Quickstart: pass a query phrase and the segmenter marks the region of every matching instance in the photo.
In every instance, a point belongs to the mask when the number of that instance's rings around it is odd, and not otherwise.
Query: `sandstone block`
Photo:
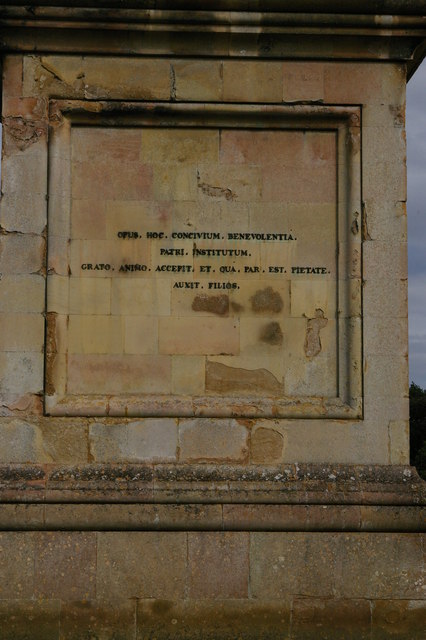
[[[78,56],[25,56],[23,64],[23,95],[28,96],[41,95],[71,98],[84,96],[83,63],[83,59]]]
[[[128,354],[120,355],[98,354],[77,354],[69,357],[68,366],[68,391],[72,394],[103,394],[148,393],[170,393],[171,385],[171,361],[169,356],[135,355]]]
[[[27,352],[31,351],[38,352],[42,351],[44,340],[44,319],[41,314],[25,313],[3,313],[0,319],[0,350],[7,352],[14,351]]]
[[[101,230],[107,239],[114,240],[118,238],[117,234],[124,229],[133,229],[137,230],[142,238],[146,236],[147,232],[157,231],[162,232],[167,236],[172,230],[172,203],[164,201],[154,202],[156,201],[131,201],[109,200],[105,202],[105,218],[101,214],[101,218],[106,224],[106,230]],[[93,231],[88,235],[82,235],[81,237],[86,237],[93,238],[97,237],[97,229],[93,225]],[[97,216],[94,216],[94,223],[97,223]],[[143,241],[140,237],[138,244]],[[190,203],[185,203],[186,207]]]
[[[259,202],[262,198],[262,173],[260,167],[245,165],[241,166],[215,165],[204,164],[197,172],[197,187],[198,199],[202,202],[232,202],[236,200],[239,202]]]
[[[248,598],[249,568],[249,534],[241,532],[189,532],[188,537],[188,564],[190,580],[189,585],[189,597],[203,599]]]
[[[366,279],[363,284],[363,298],[364,308],[369,310],[369,315],[377,317],[390,317],[407,318],[407,280],[404,273],[398,277],[395,273],[394,278],[387,278],[385,282],[383,278],[377,279],[373,277]],[[377,262],[377,268],[382,269]]]
[[[267,201],[274,202],[280,202],[285,201],[293,204],[308,203],[318,203],[322,204],[335,202],[335,195],[336,183],[334,166],[331,163],[324,166],[315,166],[310,169],[308,173],[302,173],[300,168],[289,166],[284,168],[278,165],[274,165],[263,169],[262,174],[262,198]]]
[[[405,600],[388,599],[384,600],[373,600],[372,605],[372,634],[373,640],[388,640],[392,638],[400,638],[403,640],[422,640],[424,633],[424,623],[426,616],[425,605],[423,600]]]
[[[54,424],[47,420],[40,423],[38,430],[38,436],[37,440],[38,448],[37,460],[43,459],[47,462],[63,464],[78,464],[85,463],[88,459],[89,442],[88,441],[88,427],[84,423],[67,419],[66,421],[55,420]]]
[[[158,318],[147,316],[131,316],[124,319],[124,352],[131,354],[153,354],[158,353]]]
[[[319,596],[328,597],[334,594],[335,571],[336,535],[326,533],[310,534],[300,533],[251,533],[250,575],[251,593],[253,598],[275,598],[295,594],[302,596]]]
[[[72,140],[71,159],[75,162],[80,162],[83,160],[91,162],[95,162],[99,161],[100,149],[103,156],[109,159],[112,163],[117,162],[133,162],[139,160],[141,144],[141,135],[140,130],[123,128],[91,127],[80,127],[76,126],[72,128]]]
[[[156,100],[168,100],[170,96],[170,64],[167,60],[136,58],[110,58],[108,64],[108,74],[105,73],[105,59],[100,57],[93,57],[89,56],[84,59],[83,67],[84,71],[84,93],[86,98],[106,98]]]
[[[122,325],[121,318],[112,316],[94,315],[70,315],[69,322],[67,340],[69,353],[86,354],[114,354],[123,352],[123,344]]]
[[[45,148],[42,148],[40,142],[36,147],[31,155],[26,154],[17,154],[6,156],[2,159],[2,191],[6,194],[15,194],[24,193],[34,195],[38,194],[45,197],[47,185],[47,156]]]
[[[203,129],[188,129],[184,128],[174,129],[148,129],[142,130],[140,159],[144,163],[165,164],[179,164],[184,163],[197,164],[202,159],[202,163],[217,162],[219,153],[219,131]]]
[[[331,638],[338,640],[370,640],[370,628],[371,624],[370,615],[370,603],[366,600],[352,600],[295,598],[293,602],[293,617],[292,634],[295,640],[316,640],[320,638]]]
[[[324,71],[324,92],[325,102],[339,104],[361,104],[369,102],[380,102],[382,96],[381,73],[379,66],[373,63],[349,63],[341,64],[337,63],[326,63]]]
[[[284,62],[282,66],[283,74],[283,98],[284,102],[294,102],[304,100],[315,101],[324,100],[324,64],[320,62],[302,62],[292,61],[290,62]]]
[[[335,590],[336,595],[346,598],[355,598],[359,597],[384,599],[389,598],[412,599],[421,598],[424,583],[422,541],[422,535],[412,534],[345,534],[339,538],[339,545],[336,549],[336,557],[340,558],[339,566],[336,570],[336,577]]]
[[[18,234],[8,234],[0,237],[0,272],[6,275],[15,275],[37,273],[43,268],[45,260],[44,254],[45,248],[45,243],[44,238],[38,236]]]
[[[189,395],[202,395],[205,390],[205,358],[202,356],[173,355],[172,358],[172,392],[176,394]]]
[[[60,622],[62,640],[74,640],[79,637],[112,638],[123,640],[133,640],[135,632],[136,601],[120,599],[113,601],[92,600],[88,601],[66,602],[62,604]]]
[[[135,292],[135,284],[131,279],[123,278],[115,278],[111,284],[111,313],[114,315],[123,315],[127,316],[134,315],[139,316],[143,315],[148,316],[168,316],[170,313],[170,281],[163,279],[148,280],[140,287]]]
[[[407,356],[397,356],[365,355],[364,359],[365,373],[365,399],[370,398],[386,397],[388,395],[394,398],[404,398],[408,397],[408,360]]]
[[[43,388],[43,356],[41,352],[10,352],[6,353],[0,353],[0,392],[4,399],[14,399],[28,393],[40,393]]]
[[[45,304],[45,279],[40,275],[3,275],[0,281],[0,311],[11,313],[29,313],[34,314],[43,312]]]
[[[96,239],[101,240],[106,238],[106,201],[102,199],[81,199],[73,197],[71,204],[71,237],[75,239]],[[131,207],[131,202],[127,204]]]
[[[222,63],[211,60],[206,61],[184,60],[176,60],[171,63],[172,74],[174,74],[175,92],[176,100],[213,101],[221,101],[223,93],[222,80]]]
[[[390,420],[389,425],[390,451],[390,464],[409,464],[409,420],[402,421],[396,420]]]
[[[282,98],[283,86],[282,71],[281,64],[277,62],[237,61],[230,61],[226,60],[223,64],[223,97],[225,101],[258,102],[281,102]]]
[[[244,164],[266,166],[270,165],[291,166],[303,164],[304,147],[307,134],[298,131],[226,130],[221,131],[220,142],[220,162],[227,165],[232,164]]]
[[[19,638],[28,638],[29,631],[31,635],[31,640],[58,640],[60,631],[60,613],[61,603],[59,599],[45,600],[38,600],[24,599],[26,600],[4,601],[0,601],[0,627],[2,635],[2,640],[16,640]]]
[[[41,235],[46,227],[47,219],[47,207],[46,198],[44,193],[32,193],[25,192],[21,189],[17,191],[8,191],[2,195],[0,210],[1,224],[4,229],[9,232],[18,232],[24,234],[32,234]]]
[[[165,354],[186,354],[190,355],[221,354],[239,354],[239,325],[238,320],[230,318],[199,317],[195,318],[175,317],[165,318],[159,317],[159,352]],[[196,341],[193,336],[197,336]]]
[[[3,80],[2,85],[3,96],[7,97],[14,96],[22,96],[23,59],[23,56],[19,55],[8,55],[3,58],[2,67]]]
[[[186,579],[187,553],[187,534],[182,532],[100,532],[98,536],[97,570],[98,574],[97,591],[98,597],[104,600],[127,598],[157,598],[163,600],[172,600],[184,597]]]
[[[102,315],[107,315],[110,313],[111,287],[111,280],[108,278],[101,279],[93,278],[84,278],[74,277],[69,279],[69,314]]]
[[[272,428],[266,428],[260,426],[253,431],[251,438],[250,446],[251,452],[251,461],[255,464],[272,464],[281,461],[286,447],[286,439],[283,434],[279,430]]]
[[[21,600],[33,598],[34,590],[34,534],[30,532],[0,532],[0,599],[3,603],[11,605],[10,600]],[[3,610],[0,614],[0,622],[5,613]]]
[[[179,427],[180,461],[227,461],[242,462],[246,460],[248,454],[247,437],[247,429],[235,420],[215,421],[203,419],[181,421]]]
[[[4,463],[25,463],[38,461],[41,452],[40,447],[40,432],[36,426],[18,419],[15,419],[2,426],[0,439],[1,461]]]
[[[105,425],[97,422],[89,426],[89,434],[90,450],[94,460],[98,462],[108,462],[123,461],[127,462],[156,461],[170,462],[176,460],[177,442],[177,427],[175,419],[149,419],[123,424]]]
[[[406,318],[402,318],[370,316],[366,314],[364,317],[363,327],[364,349],[367,354],[377,355],[389,357],[393,355],[407,356],[408,352],[408,323]]]
[[[135,161],[123,161],[118,172],[115,163],[108,160],[103,155],[96,161],[89,162],[85,161],[75,162],[73,166],[72,192],[74,196],[84,199],[96,199],[98,194],[102,193],[104,199],[113,200],[118,199],[141,200],[150,199],[152,192],[152,168]]]
[[[35,597],[50,599],[55,598],[60,594],[61,600],[78,600],[94,598],[96,590],[96,533],[70,532],[38,532],[35,537]]]
[[[137,611],[137,640],[144,640],[154,636],[158,640],[183,640],[187,638],[199,636],[201,628],[203,640],[232,640],[243,636],[245,640],[269,640],[277,635],[284,637],[288,634],[290,626],[290,602],[284,601],[265,601],[241,599],[215,600],[190,599],[192,600],[174,602],[168,601],[158,602],[146,600],[139,600]]]

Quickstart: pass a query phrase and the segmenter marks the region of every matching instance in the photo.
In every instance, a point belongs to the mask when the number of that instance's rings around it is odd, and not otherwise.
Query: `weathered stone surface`
[[[157,532],[134,532],[112,533],[103,532],[98,534],[97,581],[97,596],[103,599],[138,598],[152,598],[171,600],[184,598],[186,583],[187,557],[187,538],[185,533]]]
[[[0,419],[0,490],[4,503],[0,513],[0,636],[6,638],[197,638],[352,638],[416,640],[423,625],[423,487],[408,464],[406,281],[405,81],[424,51],[422,19],[413,3],[398,1],[379,10],[359,0],[355,13],[342,13],[328,1],[318,14],[305,3],[282,10],[268,1],[255,13],[239,0],[181,11],[168,0],[146,9],[46,6],[32,14],[27,7],[5,5],[1,36],[3,50],[2,71],[3,160],[0,223]]]
[[[222,63],[213,61],[181,60],[176,60],[171,63],[172,78],[172,96],[177,100],[210,100],[219,101],[222,97],[223,92],[222,83]]]
[[[189,597],[195,599],[220,599],[247,598],[249,586],[249,534],[236,532],[201,532],[201,533],[188,533],[188,560],[189,582]]]
[[[137,612],[137,640],[146,640],[154,636],[159,640],[193,638],[199,640],[214,640],[218,638],[225,640],[233,640],[242,635],[248,640],[272,640],[276,637],[288,633],[290,626],[290,603],[285,601],[261,601],[229,599],[225,601],[217,600],[215,601],[194,599],[190,603],[183,601],[159,601],[139,600]]]
[[[252,598],[274,598],[297,594],[303,596],[330,597],[335,594],[335,579],[336,547],[338,536],[334,534],[322,533],[313,535],[301,533],[290,534],[286,533],[251,533],[250,580]]]
[[[257,61],[225,61],[223,64],[223,100],[231,102],[237,101],[256,102],[279,102],[282,98],[282,72],[280,63],[273,63],[269,62],[265,65]]]
[[[35,585],[34,584],[34,566],[35,534],[28,532],[0,532],[0,574],[1,578],[0,595],[0,601],[23,600],[29,600],[33,598]],[[2,615],[5,616],[5,607],[3,607]]]
[[[9,275],[30,274],[40,273],[44,265],[44,260],[45,242],[43,238],[38,236],[11,233],[0,236],[0,271],[5,274]]]
[[[21,463],[36,462],[40,460],[39,438],[38,428],[30,423],[17,419],[3,425],[0,434],[0,441],[3,461],[10,463]]]
[[[270,464],[281,460],[285,446],[286,440],[280,431],[269,428],[259,427],[253,432],[252,432],[250,445],[251,447],[251,461],[256,464],[268,463]]]
[[[63,600],[70,600],[89,599],[93,598],[96,592],[96,534],[79,532],[38,532],[35,539],[34,595],[39,598],[53,599],[59,596]]]
[[[372,634],[373,640],[387,640],[391,638],[397,638],[403,640],[421,640],[424,634],[424,624],[426,617],[426,608],[424,600],[400,600],[393,599],[389,600],[373,600],[372,605]]]
[[[23,599],[10,602],[4,601],[0,601],[0,630],[2,640],[23,640],[29,638],[32,640],[59,640],[60,636],[60,613],[61,603],[59,599],[43,600],[39,600]]]
[[[241,367],[229,366],[219,362],[208,360],[206,364],[206,391],[211,392],[227,394],[231,394],[240,393],[250,395],[257,393],[261,391],[269,395],[281,396],[283,388],[278,379],[269,371],[263,368],[257,369],[245,369]]]
[[[239,424],[236,420],[225,420],[218,422],[210,420],[197,419],[193,420],[182,420],[179,425],[180,460],[188,462],[194,461],[241,462],[246,460],[248,453],[247,439],[248,435],[247,430],[243,424]]]
[[[378,536],[358,534],[345,534],[339,538],[339,546],[335,549],[336,556],[340,559],[336,568],[335,583],[335,592],[344,598],[354,598],[358,597],[412,599],[421,598],[424,591],[424,563],[422,547],[422,535],[399,534],[395,533]]]
[[[85,600],[78,602],[66,602],[61,607],[60,625],[61,629],[61,640],[74,640],[79,637],[102,638],[113,638],[117,640],[135,640],[135,611],[137,603],[134,599],[118,599],[113,601]]]
[[[367,600],[354,600],[295,598],[293,602],[292,617],[292,637],[296,640],[312,640],[320,638],[324,640],[370,640],[370,629],[371,625],[370,604]]]
[[[91,424],[89,430],[90,454],[94,461],[101,462],[115,462],[158,461],[171,462],[176,460],[177,440],[177,427],[176,420],[163,418],[165,419],[148,419],[125,424],[107,425],[99,423]]]
[[[43,313],[45,302],[45,279],[40,275],[25,275],[21,276],[17,275],[3,275],[0,281],[0,311],[6,311],[9,313]]]

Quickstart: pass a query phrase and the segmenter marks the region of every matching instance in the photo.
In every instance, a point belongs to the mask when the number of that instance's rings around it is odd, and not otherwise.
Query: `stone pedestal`
[[[424,484],[409,465],[408,422],[405,118],[405,83],[423,57],[426,33],[425,2],[291,2],[223,0],[199,2],[63,2],[31,6],[12,1],[0,8],[3,143],[0,254],[0,491],[0,638],[204,638],[310,638],[421,639],[424,626]]]

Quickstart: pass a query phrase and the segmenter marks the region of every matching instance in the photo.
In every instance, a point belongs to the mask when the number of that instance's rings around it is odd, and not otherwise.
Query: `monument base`
[[[82,638],[159,639],[310,638],[420,639],[424,625],[424,508],[425,486],[413,468],[404,466],[284,465],[274,468],[201,465],[111,465],[68,467],[48,465],[6,465],[1,468],[1,546],[4,554],[0,617],[1,638]]]

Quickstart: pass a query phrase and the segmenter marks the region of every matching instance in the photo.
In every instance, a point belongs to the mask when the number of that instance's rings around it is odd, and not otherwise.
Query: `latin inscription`
[[[273,242],[290,242],[298,240],[293,233],[251,233],[237,232],[224,235],[219,232],[189,232],[175,231],[171,233],[171,239],[188,240],[238,241]],[[80,268],[84,271],[114,271],[118,269],[119,274],[139,272],[157,272],[175,274],[193,274],[195,270],[193,264],[168,264],[164,262],[150,266],[145,264],[123,264],[119,266],[108,263],[83,263]],[[236,259],[241,258],[251,258],[252,254],[249,248],[208,248],[198,247],[194,245],[190,252],[183,247],[168,247],[160,246],[159,253],[160,257],[180,257],[184,258],[190,255],[194,257],[202,256],[208,258],[232,257]],[[266,269],[254,264],[240,264],[237,259],[233,265],[218,265],[216,261],[211,264],[200,264],[198,267],[200,274],[241,274],[258,276],[262,274],[287,274],[287,268],[282,265],[269,265]],[[209,282],[205,285],[198,281],[189,282],[175,282],[172,288],[205,289],[239,289],[238,282]],[[328,275],[330,271],[326,266],[312,266],[290,265],[290,272],[295,275],[299,274]],[[116,232],[118,240],[137,240],[145,237],[137,231],[120,231]],[[146,238],[152,241],[156,240],[160,241],[167,240],[168,236],[162,232],[154,231],[146,231]]]

